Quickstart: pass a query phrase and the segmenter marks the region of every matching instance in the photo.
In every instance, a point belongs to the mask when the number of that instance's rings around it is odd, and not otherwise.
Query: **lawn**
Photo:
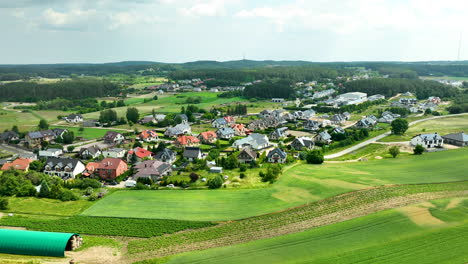
[[[93,128],[85,127],[83,131],[79,131],[79,128],[77,127],[56,126],[55,126],[50,127],[53,128],[60,128],[69,130],[74,132],[75,137],[82,137],[89,140],[94,139],[101,138],[109,131],[114,131],[111,129],[105,129]]]
[[[244,218],[277,211],[333,196],[350,191],[388,184],[404,184],[458,181],[468,179],[466,172],[468,165],[465,161],[468,149],[455,150],[433,153],[427,153],[421,156],[408,155],[393,159],[375,160],[366,162],[344,163],[333,163],[321,165],[314,165],[300,164],[286,169],[284,173],[276,183],[270,187],[251,189],[197,190],[134,191],[119,191],[107,196],[86,210],[81,214],[92,216],[120,216],[165,219],[172,219],[206,221],[220,221]]]
[[[83,200],[75,201],[63,202],[59,200],[42,198],[41,199],[33,197],[13,197],[9,199],[9,207],[12,209],[7,212],[30,214],[46,215],[63,216],[70,216],[78,214],[90,206],[93,203],[88,201]]]
[[[468,202],[463,203],[452,209],[437,206],[437,202],[433,202],[431,212],[426,215],[424,219],[418,216],[423,212],[427,212],[428,208],[421,205],[405,207],[403,211],[399,209],[388,210],[352,220],[288,235],[238,245],[186,253],[175,256],[160,262],[147,261],[142,263],[233,263],[335,263],[428,263],[466,263],[468,259],[466,249],[468,245]]]
[[[468,131],[468,115],[463,116],[448,117],[421,122],[409,127],[407,131],[403,136],[391,135],[380,140],[380,141],[385,142],[392,142],[409,141],[414,136],[418,134],[427,133],[431,133],[436,132],[442,135],[459,132]]]

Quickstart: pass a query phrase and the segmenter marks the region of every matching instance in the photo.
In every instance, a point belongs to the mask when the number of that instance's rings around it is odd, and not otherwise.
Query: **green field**
[[[351,191],[389,184],[406,184],[442,182],[468,180],[466,157],[468,148],[434,153],[428,153],[421,156],[408,155],[392,159],[377,160],[365,162],[345,163],[333,163],[321,165],[313,165],[299,164],[292,168],[287,168],[284,173],[272,187],[256,189],[196,190],[136,191],[119,191],[107,196],[83,212],[82,215],[99,216],[124,216],[148,218],[211,221],[219,221],[244,218],[276,211],[329,197]]]
[[[63,202],[59,200],[42,198],[41,199],[33,197],[13,197],[9,198],[10,208],[11,208],[8,212],[18,213],[33,214],[45,215],[66,216],[70,216],[75,215],[79,213],[88,207],[93,203],[88,201],[83,200],[75,201]]]
[[[466,263],[468,259],[468,253],[466,249],[468,245],[468,199],[453,208],[447,209],[445,200],[426,204],[389,210],[344,222],[302,232],[243,244],[187,253],[169,258],[166,263],[301,263],[416,263]]]
[[[79,131],[78,127],[58,126],[51,126],[51,128],[59,128],[66,129],[70,131],[73,131],[75,137],[82,137],[86,139],[94,139],[101,138],[109,131],[116,131],[120,132],[118,130],[106,129],[95,128],[85,127],[83,131]]]
[[[463,116],[447,117],[439,119],[430,120],[418,123],[409,127],[404,136],[391,135],[384,138],[379,141],[383,142],[392,142],[409,141],[414,136],[418,134],[427,133],[432,133],[436,132],[442,135],[459,132],[468,131],[468,114]]]

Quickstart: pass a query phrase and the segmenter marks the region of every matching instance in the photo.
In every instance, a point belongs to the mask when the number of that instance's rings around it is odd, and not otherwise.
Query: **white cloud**
[[[91,21],[97,13],[97,11],[93,9],[89,10],[84,10],[74,9],[67,12],[57,12],[51,8],[47,8],[42,14],[42,26],[49,27],[57,29],[74,29],[79,30],[87,28],[90,25]]]
[[[178,13],[184,16],[202,17],[207,16],[224,16],[227,12],[227,6],[238,1],[232,0],[196,0],[194,1],[184,1],[186,6],[182,7],[178,9]],[[166,2],[168,1],[172,3],[180,3],[176,0],[161,0]]]

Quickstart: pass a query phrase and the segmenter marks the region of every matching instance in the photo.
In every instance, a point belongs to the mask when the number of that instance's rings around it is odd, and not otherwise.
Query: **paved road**
[[[335,158],[340,157],[354,151],[363,147],[367,145],[375,142],[391,134],[391,132],[387,132],[385,133],[380,135],[360,143],[356,145],[342,151],[333,154],[327,155],[326,154],[325,159],[331,159]],[[409,126],[414,125],[418,123],[430,120],[449,117],[468,115],[468,113],[462,113],[460,114],[456,114],[440,116],[436,116],[428,118],[417,120],[410,122],[409,121]]]

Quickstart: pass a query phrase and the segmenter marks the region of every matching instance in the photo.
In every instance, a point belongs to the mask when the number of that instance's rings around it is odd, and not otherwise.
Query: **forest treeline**
[[[33,82],[16,82],[0,85],[0,101],[34,102],[58,98],[71,99],[78,99],[99,97],[108,96],[117,96],[120,92],[119,86],[108,81],[93,79],[77,79],[75,80],[61,81],[54,83],[44,84],[40,84]]]
[[[292,81],[296,81],[330,79],[335,79],[339,74],[338,70],[323,67],[307,66],[301,66],[297,67],[276,67],[266,68],[244,69],[216,69],[194,70],[183,70],[171,72],[168,77],[171,79],[177,80],[199,78],[206,79],[213,78],[216,80],[223,80],[226,82],[230,82],[234,81],[238,83],[251,82],[256,80],[275,79],[287,79]],[[339,70],[342,72],[347,70]]]
[[[418,99],[425,99],[431,96],[437,96],[443,98],[456,97],[460,92],[456,87],[445,85],[435,81],[431,81],[415,80],[399,78],[374,78],[376,79],[358,80],[346,83],[343,92],[363,92],[369,95],[381,94],[390,97],[395,95],[398,93],[403,93],[408,92],[415,93]]]

